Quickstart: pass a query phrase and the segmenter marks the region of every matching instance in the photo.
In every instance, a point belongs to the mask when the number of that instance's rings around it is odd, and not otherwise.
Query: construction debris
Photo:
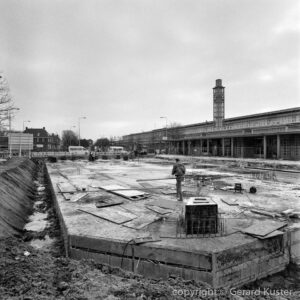
[[[124,222],[123,226],[139,230],[154,222],[159,220],[162,219],[162,216],[148,215],[143,215],[131,220],[133,221]]]
[[[96,207],[99,208],[107,207],[111,206],[120,205],[124,203],[124,201],[117,199],[112,199],[106,196],[104,196],[103,199],[98,199],[95,203]]]
[[[159,200],[155,200],[148,203],[146,204],[149,206],[158,206],[164,208],[173,210],[180,205],[181,207],[182,205],[182,203],[174,201],[167,200],[163,199]]]
[[[239,200],[235,199],[231,200],[232,199],[225,199],[221,198],[221,201],[227,204],[228,205],[233,206],[237,206],[240,205],[236,202]]]
[[[261,220],[261,221],[254,224],[246,228],[242,229],[240,229],[241,232],[249,234],[255,236],[262,236],[262,237],[266,236],[271,233],[277,230],[286,226],[287,226],[287,223],[275,221]]]
[[[274,213],[261,210],[253,209],[249,210],[253,213],[262,215],[273,218],[277,217],[281,217],[281,215],[277,213]]]
[[[94,207],[92,208],[88,208],[78,209],[78,210],[92,215],[98,217],[116,224],[122,224],[126,222],[130,221],[136,218],[137,218],[137,216],[127,211],[124,211],[118,208],[112,207],[106,207],[99,209],[98,209]]]
[[[106,186],[101,186],[101,188],[112,193],[119,195],[126,198],[134,201],[141,200],[148,198],[150,195],[150,194],[145,192],[127,188],[127,187],[122,186],[118,185],[110,185]]]
[[[152,205],[147,205],[146,207],[150,210],[158,213],[163,215],[166,214],[171,213],[172,211],[168,209],[163,208],[158,206]]]

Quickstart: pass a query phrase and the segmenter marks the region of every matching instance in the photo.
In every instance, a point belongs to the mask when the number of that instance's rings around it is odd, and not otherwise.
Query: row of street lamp
[[[12,108],[8,110],[9,126],[9,130],[11,133],[11,111],[16,110],[20,110],[20,108]],[[78,118],[78,133],[79,147],[80,145],[80,120],[82,119],[86,119],[86,117],[84,116]],[[23,132],[25,129],[25,123],[29,123],[32,121],[28,120],[24,120],[23,123]],[[72,128],[74,127],[76,126],[72,126]]]
[[[165,132],[165,139],[167,142],[168,138],[168,130],[167,126],[168,124],[168,120],[166,116],[162,116],[159,118],[164,119],[165,119],[166,123]],[[86,116],[83,116],[78,118],[78,133],[79,147],[80,145],[80,120],[83,119],[87,119]],[[8,109],[9,117],[9,131],[11,131],[11,111],[14,110],[20,110],[20,108],[13,108],[9,110]],[[25,123],[29,123],[32,121],[28,120],[24,120],[23,123],[23,132],[25,129]],[[76,126],[72,126],[71,128],[75,127]]]
[[[80,147],[80,120],[82,119],[86,119],[86,118],[84,115],[83,117],[79,117],[78,120],[78,133],[79,145]]]

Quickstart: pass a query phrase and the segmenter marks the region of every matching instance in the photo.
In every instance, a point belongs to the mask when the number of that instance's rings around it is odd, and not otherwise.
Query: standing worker
[[[173,167],[172,171],[172,175],[175,175],[176,179],[176,181],[177,197],[178,201],[183,201],[182,191],[181,184],[184,179],[184,176],[186,171],[185,167],[180,161],[177,157],[176,160],[176,162]]]

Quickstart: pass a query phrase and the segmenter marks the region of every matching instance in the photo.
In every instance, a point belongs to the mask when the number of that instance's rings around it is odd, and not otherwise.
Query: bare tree
[[[4,128],[8,125],[9,121],[9,120],[12,116],[14,109],[14,107],[12,99],[7,81],[0,72],[0,130]]]
[[[170,140],[173,140],[180,139],[181,135],[180,131],[180,127],[182,126],[181,124],[176,122],[173,122],[169,124],[168,131],[168,136]]]
[[[71,130],[64,130],[62,133],[62,145],[65,151],[66,150],[67,150],[69,146],[74,145],[78,145],[78,138],[76,134]]]

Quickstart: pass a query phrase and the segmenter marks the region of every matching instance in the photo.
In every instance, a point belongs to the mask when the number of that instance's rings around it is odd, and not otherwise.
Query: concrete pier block
[[[300,224],[294,224],[289,227],[290,231],[290,244],[291,252],[290,250],[291,258],[291,262],[292,262],[299,265],[300,263]]]

